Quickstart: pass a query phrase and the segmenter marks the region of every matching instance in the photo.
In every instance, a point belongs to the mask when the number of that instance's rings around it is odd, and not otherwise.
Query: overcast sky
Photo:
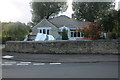
[[[30,6],[29,2],[30,4],[30,0],[0,0],[0,11],[1,9],[0,14],[0,21],[4,22],[2,21],[6,22],[13,21],[15,21],[25,22],[26,23],[30,21],[31,19],[31,15],[32,17],[30,10],[31,10]]]
[[[8,21],[14,22],[19,21],[25,23],[30,22],[28,21],[32,21],[31,20],[32,15],[30,11],[31,11],[30,4],[29,4],[31,0],[0,0],[0,21],[3,22],[10,22]],[[72,0],[69,0],[69,6],[66,12],[62,13],[62,15],[66,15],[70,17],[71,17],[71,15],[73,12],[71,6]],[[120,0],[116,0],[116,2],[120,1]],[[119,5],[116,5],[116,9],[118,6]]]

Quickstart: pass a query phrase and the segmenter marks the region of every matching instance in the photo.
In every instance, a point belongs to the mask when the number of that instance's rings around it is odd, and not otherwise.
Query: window
[[[46,34],[46,30],[44,28],[43,30],[43,34]]]
[[[73,35],[73,32],[71,32],[71,37],[75,37]]]
[[[72,38],[73,37],[84,37],[84,34],[81,33],[77,31],[73,30],[70,32]]]
[[[38,28],[38,33],[46,34],[49,35],[50,33],[50,28]]]
[[[74,32],[74,37],[76,37],[76,32]]]
[[[81,33],[81,37],[84,37],[84,35],[85,34]]]
[[[47,30],[47,35],[49,35],[49,30]]]
[[[78,37],[80,37],[80,32],[78,32]]]
[[[40,28],[40,33],[42,33],[42,30]]]

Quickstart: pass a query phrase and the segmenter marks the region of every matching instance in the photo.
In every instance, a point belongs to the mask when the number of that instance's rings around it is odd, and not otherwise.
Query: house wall
[[[58,33],[58,29],[53,28],[51,29],[50,30],[50,35],[51,35],[55,38],[59,37],[60,35]]]
[[[32,35],[37,35],[38,31],[37,27],[33,27],[32,30]]]
[[[67,54],[65,53],[72,54],[72,53],[79,54],[118,54],[120,49],[119,50],[120,42],[120,41],[115,40],[109,41],[102,40],[90,41],[81,41],[77,40],[79,41],[75,40],[75,41],[66,40],[64,41],[43,41],[39,42],[41,41],[37,42],[27,41],[28,42],[20,41],[10,41],[6,43],[6,45],[5,50],[7,51],[14,52],[18,52],[27,53],[25,52],[32,53],[40,53],[38,54],[45,53],[51,53],[62,54],[60,53]]]
[[[51,27],[50,31],[50,35],[51,35],[55,38],[59,37],[58,30],[58,28],[52,27]],[[39,32],[37,28],[39,27],[36,28],[36,27],[32,29],[32,35],[37,35],[38,31]],[[43,26],[42,28],[44,28]]]

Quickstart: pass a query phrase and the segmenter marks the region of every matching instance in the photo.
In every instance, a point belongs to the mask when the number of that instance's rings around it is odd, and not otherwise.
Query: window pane
[[[78,31],[76,31],[76,37],[78,37]]]
[[[47,30],[47,35],[49,35],[49,30]]]
[[[71,37],[74,37],[73,32],[71,32]]]
[[[78,32],[78,37],[80,37],[80,32]]]
[[[40,28],[40,33],[42,33],[42,30]]]
[[[46,30],[44,28],[43,30],[43,34],[46,34]]]
[[[74,32],[74,37],[76,37],[76,32]]]
[[[85,34],[81,33],[81,37],[84,37],[84,35]]]

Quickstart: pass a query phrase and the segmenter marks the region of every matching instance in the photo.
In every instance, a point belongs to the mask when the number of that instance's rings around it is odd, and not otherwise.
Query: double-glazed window
[[[39,33],[41,33],[49,35],[50,34],[50,30],[48,29],[39,29]]]
[[[73,37],[84,37],[83,33],[79,32],[75,30],[71,30],[70,32],[70,36]]]
[[[42,30],[40,28],[40,33],[42,33]]]
[[[47,34],[49,35],[50,30],[47,30]]]
[[[43,34],[46,34],[46,29],[43,29]]]

